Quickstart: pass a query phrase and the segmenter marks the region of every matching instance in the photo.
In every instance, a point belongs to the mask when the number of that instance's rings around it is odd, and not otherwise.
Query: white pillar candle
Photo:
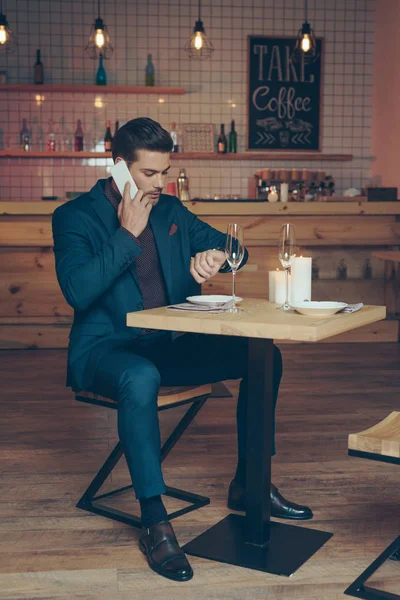
[[[311,301],[312,266],[312,257],[301,257],[296,257],[291,267],[292,284],[291,293],[291,303],[294,307],[298,303],[306,300]]]
[[[275,303],[275,299],[276,279],[276,275],[278,271],[279,273],[279,269],[276,269],[276,271],[269,271],[269,300],[271,303]]]
[[[284,203],[288,202],[288,193],[289,187],[288,183],[282,182],[281,184],[280,195],[280,199],[282,203]]]
[[[281,305],[285,304],[286,298],[286,289],[285,274],[285,270],[275,272],[275,303]],[[291,276],[289,273],[289,279],[288,286],[289,290],[288,294],[289,302],[291,295]]]

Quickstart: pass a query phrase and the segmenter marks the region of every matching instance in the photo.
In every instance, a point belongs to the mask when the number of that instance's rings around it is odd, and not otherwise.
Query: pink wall
[[[382,186],[398,186],[398,197],[400,198],[400,45],[400,0],[376,0],[375,45],[374,60],[372,153],[376,158],[372,164],[371,173],[373,177],[380,177]]]

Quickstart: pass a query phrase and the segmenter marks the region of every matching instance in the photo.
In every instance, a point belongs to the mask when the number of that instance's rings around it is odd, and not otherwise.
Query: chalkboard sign
[[[249,36],[248,114],[248,127],[247,150],[266,151],[276,149],[293,151],[320,150],[321,80],[321,61],[322,43],[321,39],[317,39],[317,59],[311,65],[292,61],[291,54],[297,38],[279,37],[263,37]]]

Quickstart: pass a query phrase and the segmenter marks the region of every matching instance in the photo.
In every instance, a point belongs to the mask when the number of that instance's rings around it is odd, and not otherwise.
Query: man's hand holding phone
[[[149,197],[144,197],[144,192],[141,190],[138,191],[132,201],[130,191],[130,184],[128,181],[125,185],[123,196],[118,206],[118,216],[121,226],[131,232],[135,237],[139,237],[146,227],[148,223],[150,213],[152,208],[152,204]]]

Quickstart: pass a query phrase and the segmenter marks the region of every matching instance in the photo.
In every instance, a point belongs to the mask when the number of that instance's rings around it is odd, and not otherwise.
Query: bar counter
[[[340,300],[378,305],[386,304],[388,313],[393,315],[400,311],[394,304],[392,290],[396,273],[385,272],[384,263],[371,255],[378,250],[400,250],[400,202],[370,202],[358,200],[346,202],[275,203],[244,201],[239,202],[195,201],[185,203],[188,209],[221,231],[226,231],[227,222],[239,222],[245,229],[245,242],[251,254],[248,263],[237,276],[237,293],[242,296],[268,298],[268,271],[281,267],[277,257],[277,241],[281,225],[289,221],[295,225],[297,239],[303,255],[312,256],[321,273],[313,282],[313,300]],[[56,280],[52,247],[51,214],[62,202],[45,201],[33,202],[0,202],[0,323],[1,329],[0,348],[55,347],[66,347],[73,310],[64,301]],[[384,321],[329,339],[337,342],[362,341],[398,342],[398,319],[390,318]],[[205,293],[231,293],[231,276],[219,275],[202,287]],[[349,269],[346,280],[337,280],[337,265],[341,259]],[[366,260],[371,260],[373,275],[371,279],[363,278],[362,269]]]

